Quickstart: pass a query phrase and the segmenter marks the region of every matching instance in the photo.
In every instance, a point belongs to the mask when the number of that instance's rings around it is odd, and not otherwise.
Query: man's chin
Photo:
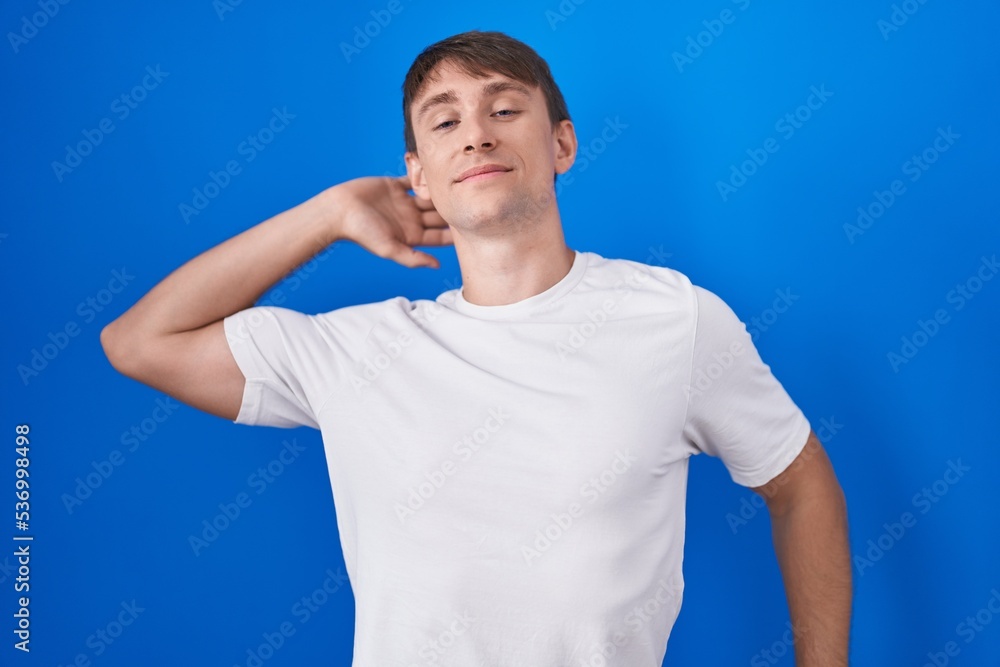
[[[495,198],[480,195],[475,202],[463,207],[456,207],[446,219],[451,226],[461,229],[480,230],[503,228],[505,229],[515,225],[522,225],[537,219],[541,213],[540,207],[533,205],[530,196],[522,194]]]

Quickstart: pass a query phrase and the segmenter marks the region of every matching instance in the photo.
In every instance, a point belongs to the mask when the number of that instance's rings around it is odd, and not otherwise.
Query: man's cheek
[[[445,214],[449,210],[447,196],[443,194],[445,185],[435,184],[428,183],[427,192],[427,197],[433,205],[435,209],[438,213],[447,218]]]
[[[433,165],[438,164],[437,157],[438,155],[443,154],[443,145],[438,141],[432,139],[424,142],[420,149],[420,154],[422,162],[427,165]]]

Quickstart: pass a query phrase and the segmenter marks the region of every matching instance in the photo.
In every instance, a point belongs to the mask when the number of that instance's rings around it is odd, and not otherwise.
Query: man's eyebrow
[[[527,97],[531,96],[529,89],[520,83],[500,80],[501,81],[492,81],[485,84],[482,89],[482,94],[487,97],[510,91],[519,93]],[[453,104],[458,102],[457,96],[453,90],[449,90],[427,99],[420,107],[417,113],[417,122],[419,122],[428,111],[435,106],[442,104]]]
[[[516,82],[499,80],[490,82],[484,85],[482,91],[484,96],[492,96],[504,92],[511,91],[520,93],[526,97],[530,97],[531,94],[527,87]]]

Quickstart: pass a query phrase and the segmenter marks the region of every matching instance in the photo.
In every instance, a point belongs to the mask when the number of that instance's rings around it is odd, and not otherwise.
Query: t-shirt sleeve
[[[309,315],[286,308],[271,306],[254,306],[224,318],[224,329],[230,349],[245,378],[245,386],[241,407],[234,423],[288,428],[307,426],[319,429],[317,413],[330,392],[337,370],[329,334],[324,331],[319,315]]]
[[[695,322],[690,381],[683,391],[688,397],[687,412],[683,432],[685,439],[698,450],[721,459],[735,483],[748,487],[762,486],[786,469],[805,446],[811,429],[808,420],[761,358],[745,326],[723,300],[708,290],[692,284],[695,294]]]

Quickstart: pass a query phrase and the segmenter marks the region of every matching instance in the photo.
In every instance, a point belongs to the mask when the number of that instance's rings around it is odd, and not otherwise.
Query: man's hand
[[[390,259],[410,268],[424,266],[439,268],[439,261],[431,255],[414,249],[417,245],[451,245],[453,241],[451,230],[429,200],[409,195],[409,176],[398,177],[362,177],[333,186],[326,193],[331,206],[337,209],[334,240],[352,240],[379,257]]]

